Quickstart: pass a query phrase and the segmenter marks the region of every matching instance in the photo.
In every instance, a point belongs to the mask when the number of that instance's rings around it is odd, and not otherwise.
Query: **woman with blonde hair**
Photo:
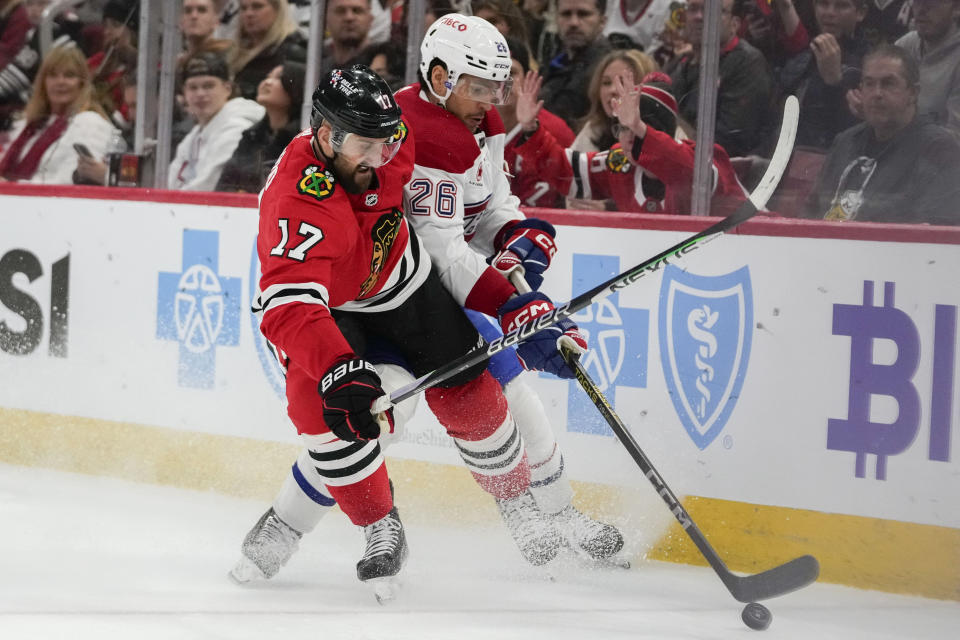
[[[627,84],[633,85],[652,72],[658,69],[656,62],[648,55],[636,49],[618,49],[610,52],[599,61],[588,89],[590,108],[582,123],[581,128],[571,147],[572,150],[584,152],[606,150],[618,141],[613,132],[617,119],[614,114],[615,82],[616,77],[623,77]]]
[[[13,141],[0,159],[0,179],[10,181],[25,181],[48,184],[70,184],[78,163],[77,152],[73,145],[83,145],[83,151],[96,158],[103,158],[115,129],[108,120],[93,96],[91,77],[84,55],[73,44],[52,49],[44,59],[34,82],[32,97],[25,107],[22,119],[15,123],[11,133]]]
[[[234,39],[234,47],[230,57],[230,70],[241,97],[253,100],[256,96],[259,84],[272,70],[288,61],[306,63],[306,42],[290,15],[289,3],[285,0],[239,0],[239,23]]]

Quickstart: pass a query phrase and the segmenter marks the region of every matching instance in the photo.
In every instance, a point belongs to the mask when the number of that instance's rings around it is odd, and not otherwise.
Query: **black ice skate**
[[[624,540],[620,532],[612,525],[600,522],[589,517],[578,511],[573,505],[569,505],[561,511],[548,517],[567,544],[578,554],[593,560],[607,560],[622,549]]]
[[[272,578],[297,550],[302,534],[288,525],[279,518],[271,507],[246,535],[241,548],[242,558],[230,573],[231,578],[239,583]]]
[[[363,556],[357,564],[357,574],[360,581],[372,583],[378,602],[382,603],[394,599],[398,585],[396,577],[405,562],[408,552],[403,526],[395,506],[387,515],[376,522],[364,527],[364,533],[366,540],[366,549]]]
[[[540,566],[554,559],[558,553],[563,541],[557,530],[541,513],[532,494],[529,490],[514,498],[496,500],[501,516],[525,559],[533,565]]]

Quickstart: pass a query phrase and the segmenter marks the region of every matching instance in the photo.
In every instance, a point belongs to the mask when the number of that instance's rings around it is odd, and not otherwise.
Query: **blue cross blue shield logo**
[[[647,384],[649,310],[621,307],[619,303],[619,294],[614,294],[571,316],[588,339],[589,349],[581,361],[603,392],[615,403],[615,388],[620,387],[646,388]],[[591,401],[575,381],[571,380],[568,389],[567,417],[568,431],[613,436],[612,432]],[[620,272],[620,260],[615,256],[573,254],[573,291],[580,292],[595,286],[596,282],[605,281]],[[551,379],[551,374],[540,374]]]
[[[667,265],[664,272],[659,301],[659,333],[661,361],[668,390],[678,416],[695,444],[703,451],[719,434],[728,420],[740,394],[749,360],[753,322],[752,288],[748,266],[723,276],[700,276],[685,271],[673,265]]]
[[[158,277],[157,339],[179,342],[178,382],[180,386],[205,389],[213,388],[215,379],[216,347],[239,345],[241,278],[219,276],[219,233],[215,231],[201,231],[185,229],[183,233],[182,268],[181,273],[161,272]]]

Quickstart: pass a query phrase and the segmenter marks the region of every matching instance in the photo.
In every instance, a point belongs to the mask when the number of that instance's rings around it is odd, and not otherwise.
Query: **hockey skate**
[[[395,506],[385,517],[363,528],[366,541],[366,548],[363,556],[357,564],[357,575],[360,580],[372,584],[377,601],[382,604],[395,598],[399,583],[396,578],[406,559],[408,552],[403,526]]]
[[[541,513],[532,494],[529,490],[514,498],[496,500],[501,516],[525,559],[535,566],[543,565],[555,558],[558,553],[563,541],[556,529]]]
[[[574,550],[579,556],[598,561],[608,561],[622,567],[622,563],[612,560],[612,556],[621,550],[624,542],[621,533],[612,525],[600,522],[589,517],[582,513],[570,504],[558,513],[547,517],[562,537],[566,544]]]
[[[297,550],[302,534],[292,528],[280,519],[271,507],[246,535],[241,548],[242,556],[239,562],[230,572],[230,577],[238,583],[246,583],[255,580],[262,580],[272,578]]]

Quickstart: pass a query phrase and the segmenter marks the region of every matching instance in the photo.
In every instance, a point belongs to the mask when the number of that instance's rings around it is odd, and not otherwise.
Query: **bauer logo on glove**
[[[380,378],[372,364],[360,358],[337,362],[324,374],[318,386],[318,391],[322,397],[324,421],[332,432],[341,440],[354,441],[376,439],[380,434],[380,428],[377,419],[371,411],[372,403],[384,394]],[[391,433],[393,430],[393,420],[392,409],[384,412]]]

